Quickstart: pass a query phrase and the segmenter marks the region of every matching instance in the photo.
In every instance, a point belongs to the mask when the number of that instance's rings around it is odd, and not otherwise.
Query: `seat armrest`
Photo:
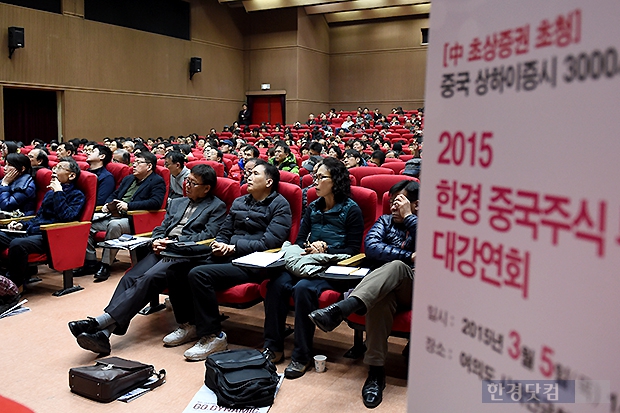
[[[161,209],[157,210],[133,210],[127,211],[127,215],[131,216],[140,214],[151,213],[155,213],[164,212],[165,214],[166,210],[164,209]]]
[[[19,222],[20,221],[26,221],[34,218],[36,216],[22,216],[24,217],[12,218],[0,219],[0,225],[6,225],[13,221]]]
[[[338,265],[343,266],[355,266],[361,262],[365,257],[365,253],[360,253],[342,261],[338,262]]]
[[[88,221],[82,221],[84,222],[75,221],[71,221],[73,222],[60,223],[48,224],[44,224],[40,226],[41,231],[42,230],[47,230],[63,228],[71,227],[85,224],[89,224],[92,222]]]

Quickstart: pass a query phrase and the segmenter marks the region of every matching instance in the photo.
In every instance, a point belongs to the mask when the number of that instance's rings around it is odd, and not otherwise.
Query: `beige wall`
[[[64,0],[62,16],[0,3],[0,27],[20,26],[25,28],[26,48],[17,50],[10,61],[6,47],[0,49],[0,87],[18,87],[57,90],[62,95],[62,133],[65,139],[78,138],[100,139],[106,136],[135,136],[152,137],[205,132],[212,127],[219,129],[235,119],[246,92],[260,90],[261,83],[270,83],[272,90],[285,90],[287,94],[287,122],[306,119],[308,114],[324,111],[331,107],[353,109],[359,105],[380,108],[386,113],[392,107],[416,108],[423,105],[426,47],[420,45],[420,27],[428,27],[428,19],[404,19],[329,27],[322,16],[307,16],[303,8],[291,8],[246,14],[242,9],[219,4],[217,0],[191,0],[191,41],[183,40],[85,20],[83,0]],[[202,72],[189,79],[189,59],[193,56],[202,57]],[[8,44],[8,33],[0,31],[0,44]]]
[[[406,109],[412,109],[423,106],[424,95],[427,46],[421,46],[421,27],[428,27],[428,18],[412,18],[380,22],[330,27],[330,105],[338,109],[353,110],[359,106],[378,107],[386,114],[392,107],[401,106]]]
[[[3,86],[42,88],[60,90],[64,92],[63,134],[65,139],[78,138],[100,139],[105,136],[164,136],[206,131],[232,121],[243,98],[243,37],[228,9],[220,6],[216,1],[192,0],[191,41],[183,40],[85,20],[78,15],[83,12],[83,1],[65,1],[65,14],[61,15],[0,4],[0,27],[20,26],[25,28],[25,48],[17,50],[10,61],[5,55],[0,61],[0,82]],[[192,56],[203,57],[203,71],[189,80],[189,61]],[[2,41],[6,44],[8,34],[4,32]]]

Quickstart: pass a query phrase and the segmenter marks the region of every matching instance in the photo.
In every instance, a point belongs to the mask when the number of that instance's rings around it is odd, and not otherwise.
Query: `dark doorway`
[[[48,91],[24,89],[5,88],[3,93],[4,105],[4,129],[6,141],[20,141],[27,145],[35,138],[48,142],[52,140],[58,139],[58,130],[57,99],[55,91]]]
[[[284,124],[285,116],[285,95],[273,95],[269,96],[248,96],[248,105],[252,115],[251,123],[254,124],[268,123],[274,125],[277,123]]]

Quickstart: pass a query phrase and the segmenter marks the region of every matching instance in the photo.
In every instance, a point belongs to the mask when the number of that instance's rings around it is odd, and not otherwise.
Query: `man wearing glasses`
[[[101,263],[97,262],[95,234],[100,231],[106,231],[105,240],[116,239],[122,235],[130,232],[129,220],[126,216],[128,210],[156,210],[162,206],[166,190],[166,186],[162,177],[155,173],[157,158],[151,152],[142,152],[134,158],[133,174],[124,178],[117,189],[109,196],[102,208],[102,212],[109,213],[109,217],[93,222],[91,227],[84,266],[76,271],[76,276],[80,276],[95,273],[95,282],[108,280],[110,273],[110,267],[118,251],[117,249],[105,248],[102,255]]]
[[[8,224],[8,229],[15,231],[26,231],[26,234],[0,232],[0,248],[4,249],[8,247],[9,251],[9,259],[7,263],[8,271],[7,277],[11,280],[21,289],[28,273],[28,255],[32,253],[45,253],[47,248],[40,227],[44,224],[50,224],[77,220],[85,204],[85,195],[75,187],[74,183],[79,178],[80,169],[74,158],[60,158],[59,163],[54,167],[51,181],[47,188],[51,189],[46,194],[40,207],[34,219],[21,222],[13,221]]]
[[[171,201],[162,224],[154,229],[152,235],[152,251],[125,274],[120,281],[108,305],[99,317],[70,322],[69,327],[80,347],[98,353],[108,354],[111,350],[109,338],[112,332],[118,335],[124,335],[132,318],[149,302],[150,298],[166,288],[166,270],[177,261],[166,259],[162,260],[160,254],[169,243],[177,241],[199,241],[215,237],[219,227],[226,217],[226,205],[220,200],[212,195],[212,190],[216,185],[216,174],[211,166],[201,164],[194,167],[185,182],[187,197],[178,198]]]
[[[183,197],[183,185],[190,173],[189,169],[185,165],[186,157],[179,151],[171,151],[166,154],[164,160],[164,166],[169,170],[171,175],[170,180],[170,185],[169,198],[172,199]]]

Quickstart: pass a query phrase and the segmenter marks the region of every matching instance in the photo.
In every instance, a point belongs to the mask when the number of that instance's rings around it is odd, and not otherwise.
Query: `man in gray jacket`
[[[109,337],[113,333],[120,335],[125,333],[131,320],[149,301],[151,297],[166,288],[166,273],[168,268],[177,261],[168,259],[162,260],[159,254],[166,249],[168,243],[176,241],[198,241],[215,237],[216,233],[226,216],[226,205],[211,193],[216,184],[216,174],[212,167],[207,165],[197,165],[192,170],[186,182],[187,197],[171,200],[163,223],[153,230],[153,251],[140,261],[123,276],[103,314],[95,318],[69,322],[69,328],[81,347],[103,355],[111,352]]]

